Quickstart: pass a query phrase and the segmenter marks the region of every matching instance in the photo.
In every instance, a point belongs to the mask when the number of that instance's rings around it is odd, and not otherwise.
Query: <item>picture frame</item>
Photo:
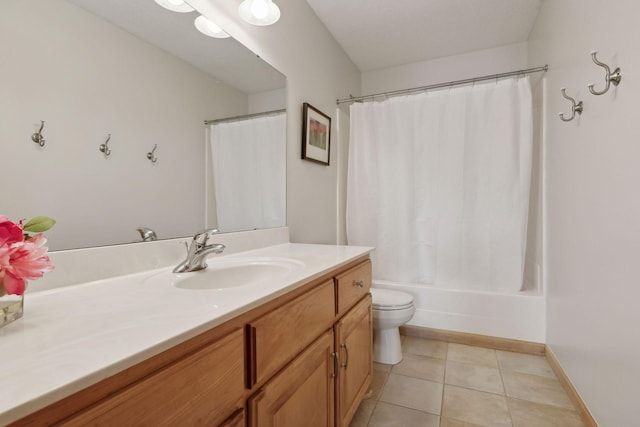
[[[330,162],[330,149],[331,117],[323,113],[308,103],[304,102],[303,107],[302,151],[302,159],[329,166]]]

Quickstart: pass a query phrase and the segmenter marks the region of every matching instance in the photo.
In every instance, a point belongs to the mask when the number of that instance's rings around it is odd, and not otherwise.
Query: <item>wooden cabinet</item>
[[[249,427],[282,426],[348,426],[361,401],[369,390],[372,376],[372,327],[371,296],[368,292],[371,284],[371,263],[367,260],[335,276],[333,280],[326,282],[299,298],[249,323],[251,349],[249,359],[256,360],[257,374],[255,383],[260,383],[264,376],[269,376],[272,370],[283,367],[281,371],[265,385],[249,401]],[[332,332],[328,332],[306,349],[290,364],[284,363],[318,336],[318,329],[332,327]],[[335,308],[335,315],[326,311],[327,307]],[[326,387],[333,389],[331,400]],[[328,334],[332,337],[331,342],[326,341]],[[331,366],[331,355],[336,366]]]
[[[370,385],[372,368],[371,285],[371,262],[364,258],[316,278],[277,298],[254,308],[181,344],[46,407],[15,422],[11,426],[41,426],[52,425],[77,426],[93,425],[206,426],[240,427],[251,426],[347,426]]]
[[[208,425],[214,426],[220,424],[235,411],[242,411],[244,407],[244,337],[242,329],[237,329],[229,335],[171,365],[151,376],[124,389],[86,410],[61,422],[63,426],[138,425],[161,426],[189,425],[193,426]]]
[[[300,426],[329,427],[334,425],[334,374],[335,367],[333,351],[334,340],[333,331],[329,330],[315,341],[279,373],[266,384],[256,395],[249,400],[250,427]]]
[[[338,354],[339,368],[337,377],[336,426],[348,426],[362,399],[369,390],[372,377],[372,315],[371,296],[368,294],[337,323],[335,329],[336,347]]]

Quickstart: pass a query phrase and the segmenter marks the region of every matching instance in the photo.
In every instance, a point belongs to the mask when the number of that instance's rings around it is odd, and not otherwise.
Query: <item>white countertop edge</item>
[[[313,272],[301,279],[284,285],[267,295],[251,300],[243,305],[183,332],[169,337],[165,340],[136,353],[131,354],[109,365],[82,377],[73,379],[57,388],[34,396],[30,399],[8,408],[3,408],[0,400],[0,425],[5,425],[18,420],[45,407],[142,362],[222,324],[261,305],[277,298],[336,269],[340,268],[371,253],[375,248],[349,246],[354,252],[340,261]],[[341,246],[332,245],[285,244],[243,252],[230,255],[239,255],[261,253],[272,248],[289,245],[304,247],[317,247],[336,248]],[[42,291],[42,295],[55,292],[55,290]],[[96,282],[105,282],[111,279],[103,279]],[[147,272],[131,274],[132,277]],[[0,388],[8,387],[0,383]],[[24,316],[29,316],[27,311]],[[2,346],[0,342],[0,351]]]

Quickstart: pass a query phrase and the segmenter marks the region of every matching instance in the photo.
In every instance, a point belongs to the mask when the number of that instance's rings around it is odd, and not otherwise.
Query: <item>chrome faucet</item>
[[[153,241],[157,240],[157,236],[154,230],[147,227],[140,227],[136,229],[140,234],[141,237],[143,242]]]
[[[220,231],[216,229],[209,229],[195,235],[187,251],[187,255],[186,259],[173,269],[173,273],[178,273],[191,272],[201,270],[208,266],[205,262],[206,256],[212,253],[219,254],[223,252],[225,248],[225,246],[221,244],[208,244],[209,238]]]

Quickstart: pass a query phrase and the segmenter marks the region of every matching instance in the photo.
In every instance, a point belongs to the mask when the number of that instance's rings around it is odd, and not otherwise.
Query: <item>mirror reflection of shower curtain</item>
[[[354,103],[350,110],[351,124],[347,197],[347,233],[349,244],[376,246],[373,265],[375,278],[406,283],[426,284],[455,289],[494,291],[514,293],[522,288],[532,157],[532,107],[530,80],[526,77],[388,99],[382,102]]]
[[[226,122],[210,125],[210,139],[217,220],[217,228],[223,232],[228,232],[285,226],[286,219],[286,113],[231,122]]]

